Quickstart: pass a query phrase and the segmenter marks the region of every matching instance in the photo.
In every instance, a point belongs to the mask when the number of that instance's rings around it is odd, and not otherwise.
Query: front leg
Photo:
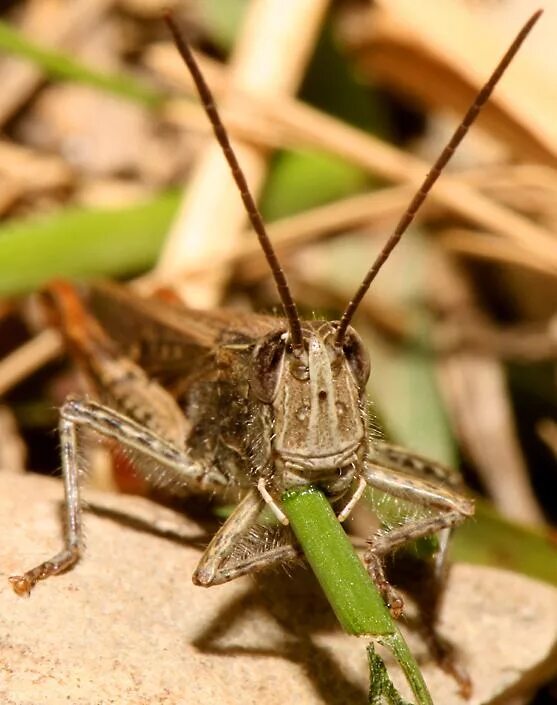
[[[398,617],[402,613],[403,605],[402,599],[390,585],[385,576],[383,568],[383,558],[406,543],[442,531],[440,558],[438,562],[439,571],[442,566],[449,530],[463,521],[474,513],[474,505],[473,501],[452,489],[441,484],[391,467],[387,467],[367,461],[364,465],[363,474],[369,486],[400,499],[438,511],[436,516],[419,518],[395,528],[388,532],[378,532],[369,542],[369,547],[364,556],[366,567],[383,594],[394,616]]]
[[[79,488],[79,435],[82,428],[92,429],[105,438],[113,439],[125,448],[135,451],[150,462],[137,464],[137,471],[149,481],[161,487],[186,486],[202,489],[211,489],[224,486],[227,481],[218,471],[206,468],[192,461],[186,452],[137,422],[103,405],[88,400],[68,399],[62,407],[59,427],[61,447],[62,471],[65,495],[65,522],[64,549],[47,561],[19,576],[9,577],[14,591],[20,595],[28,595],[31,589],[38,581],[65,571],[78,561],[82,548],[82,511]]]
[[[267,529],[273,535],[257,536],[257,522],[267,502],[256,488],[252,488],[235,509],[213,538],[203,555],[192,577],[193,582],[197,585],[208,587],[230,581],[242,575],[254,573],[274,565],[290,562],[301,556],[300,549],[296,547],[290,528],[283,526],[271,526]],[[263,524],[260,528],[265,531]]]

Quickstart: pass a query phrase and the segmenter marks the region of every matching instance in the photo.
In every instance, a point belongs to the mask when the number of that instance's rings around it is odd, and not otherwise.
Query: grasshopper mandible
[[[440,570],[449,531],[474,512],[473,501],[461,493],[458,478],[451,470],[369,435],[365,393],[371,362],[359,336],[349,323],[375,276],[412,221],[424,199],[540,15],[538,11],[521,29],[437,160],[338,322],[302,321],[256,205],[234,153],[208,87],[188,47],[170,16],[166,18],[181,56],[191,72],[204,107],[237,184],[247,212],[270,267],[284,311],[284,318],[221,310],[197,311],[155,298],[142,299],[121,286],[105,283],[79,287],[66,283],[54,283],[45,295],[71,350],[94,385],[96,400],[69,397],[61,408],[59,426],[65,498],[65,546],[56,556],[10,581],[16,593],[26,596],[37,581],[62,572],[77,563],[82,551],[82,514],[79,489],[79,439],[84,427],[117,442],[133,454],[138,474],[168,491],[178,488],[239,497],[239,503],[207,547],[192,578],[195,584],[208,587],[300,556],[279,501],[287,487],[315,483],[327,494],[340,521],[346,520],[367,486],[435,511],[371,538],[363,559],[395,616],[402,611],[402,600],[384,577],[383,558],[407,541],[439,532],[442,538],[437,564]],[[279,521],[273,526],[258,520],[267,505]]]

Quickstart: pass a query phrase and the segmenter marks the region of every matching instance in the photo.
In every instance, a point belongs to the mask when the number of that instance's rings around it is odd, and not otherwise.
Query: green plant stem
[[[368,664],[370,675],[370,686],[368,698],[368,705],[402,705],[409,705],[398,692],[392,683],[388,674],[385,664],[379,655],[375,653],[374,645],[372,641],[367,647],[368,657]]]
[[[336,518],[328,501],[320,491],[311,486],[306,488],[288,490],[283,497],[284,508],[298,540],[340,623],[347,633],[357,635],[384,635],[394,633],[395,626],[381,596],[369,578],[362,563],[354,552],[344,531]]]
[[[282,496],[283,508],[305,555],[343,628],[351,635],[379,637],[379,641],[391,650],[399,662],[419,705],[432,705],[432,701],[420,671],[400,632],[391,617],[380,594],[354,550],[324,494],[312,485],[288,490]]]
[[[394,655],[402,669],[418,703],[422,703],[432,705],[432,700],[420,670],[413,656],[400,631],[396,628],[393,633],[380,638],[379,642],[388,648]]]
[[[0,50],[30,61],[39,67],[49,76],[61,79],[74,81],[107,91],[120,97],[140,103],[149,107],[155,107],[162,103],[163,97],[162,93],[129,75],[100,72],[81,63],[68,54],[44,47],[32,41],[6,23],[0,21]]]

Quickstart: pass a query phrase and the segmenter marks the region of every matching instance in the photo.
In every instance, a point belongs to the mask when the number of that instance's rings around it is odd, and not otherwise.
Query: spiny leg
[[[416,476],[421,480],[428,480],[441,487],[461,493],[464,488],[460,474],[452,468],[430,459],[401,446],[397,446],[380,440],[375,440],[370,449],[369,461],[382,467]],[[433,580],[436,584],[436,592],[440,594],[447,574],[446,565],[448,543],[450,536],[451,528],[442,530],[438,535],[439,549],[435,555]]]
[[[369,548],[364,554],[364,562],[372,578],[385,598],[386,603],[394,617],[398,618],[402,613],[404,604],[400,595],[391,585],[386,577],[383,564],[384,558],[404,544],[417,539],[434,534],[446,528],[455,526],[463,521],[467,517],[457,512],[446,512],[448,513],[432,518],[415,520],[414,523],[408,523],[385,533],[378,533],[369,540]]]
[[[394,616],[399,617],[403,608],[403,600],[391,586],[386,578],[383,567],[383,558],[405,543],[449,529],[459,524],[474,513],[474,504],[472,500],[439,483],[429,481],[412,474],[366,461],[364,465],[364,477],[370,486],[405,501],[440,511],[437,516],[419,518],[393,529],[387,533],[379,532],[369,541],[370,546],[363,557],[369,572],[383,594]]]
[[[454,469],[408,449],[402,446],[395,445],[382,440],[374,439],[369,449],[367,459],[372,463],[401,472],[410,473],[424,479],[462,491],[463,487],[462,479],[459,473]]]
[[[21,596],[28,596],[32,587],[40,580],[64,571],[76,563],[79,558],[82,530],[81,514],[79,492],[78,473],[72,469],[77,467],[75,425],[61,418],[59,426],[65,498],[65,548],[50,559],[19,576],[11,576],[9,580],[15,592]]]
[[[266,503],[257,489],[251,489],[238,505],[211,541],[191,578],[196,585],[207,587],[224,583],[243,575],[259,571],[271,566],[288,562],[300,557],[300,553],[292,541],[291,533],[286,534],[287,538],[282,542],[251,555],[247,554],[238,559],[234,559],[234,552],[249,536],[250,531],[255,525]],[[281,531],[288,532],[287,528]]]
[[[288,521],[280,508],[266,489],[264,478],[260,478],[256,489],[250,490],[212,540],[205,552],[192,578],[195,584],[207,587],[227,582],[239,576],[259,571],[275,565],[290,562],[303,556],[287,526]],[[271,547],[237,559],[233,555],[252,530],[265,506],[268,506],[275,516],[283,525],[280,542],[273,541]],[[359,499],[366,485],[365,480],[361,480],[354,493],[339,515],[346,518]]]
[[[216,470],[206,468],[192,461],[187,454],[139,423],[100,404],[88,400],[68,399],[61,409],[60,434],[62,449],[62,467],[65,495],[65,546],[63,550],[47,561],[19,576],[11,576],[10,581],[15,592],[20,595],[28,595],[32,587],[39,581],[68,569],[79,559],[82,548],[82,511],[79,492],[78,435],[80,428],[85,427],[94,430],[102,436],[119,442],[123,447],[137,452],[159,466],[156,472],[150,471],[145,464],[139,463],[136,470],[148,480],[162,487],[171,487],[177,484],[203,489],[226,485],[226,479]]]
[[[441,637],[436,628],[436,622],[438,617],[448,573],[447,552],[452,526],[459,523],[473,512],[473,502],[460,493],[463,488],[461,477],[455,470],[398,446],[394,446],[385,442],[375,442],[371,450],[371,460],[385,471],[385,467],[412,477],[423,487],[424,481],[429,481],[444,497],[445,509],[431,497],[423,502],[426,506],[433,504],[443,511],[456,511],[457,520],[450,525],[437,532],[439,548],[432,561],[417,560],[410,566],[411,572],[407,575],[408,587],[416,601],[419,611],[419,625],[424,639],[434,659],[447,673],[455,678],[463,697],[469,697],[471,690],[471,681],[464,665],[460,660],[457,652],[451,644]],[[373,566],[384,578],[382,557],[378,555]],[[397,600],[393,589],[387,584],[386,592],[390,595],[386,599]],[[388,553],[396,547],[383,546],[384,552]],[[405,488],[410,496],[414,493],[413,488]],[[445,516],[445,522],[451,524],[451,518]],[[422,530],[427,531],[428,526],[424,526]]]

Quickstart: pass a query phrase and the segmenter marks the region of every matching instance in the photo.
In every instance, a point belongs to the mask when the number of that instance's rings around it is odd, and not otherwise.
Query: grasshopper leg
[[[226,484],[226,479],[217,471],[192,462],[186,453],[141,424],[107,407],[95,402],[69,398],[61,408],[60,430],[62,467],[65,495],[65,548],[52,558],[19,576],[11,576],[10,581],[15,592],[20,595],[27,595],[38,581],[67,570],[78,561],[82,550],[82,512],[79,489],[79,430],[84,427],[94,430],[102,436],[117,441],[125,448],[140,454],[151,462],[137,464],[137,471],[159,486],[171,488],[175,484],[204,489]]]
[[[82,533],[76,451],[76,436],[74,424],[61,418],[59,427],[61,446],[65,499],[65,548],[50,559],[19,576],[11,576],[9,580],[15,592],[21,596],[28,596],[32,587],[40,580],[67,570],[79,560]]]
[[[258,490],[254,488],[249,491],[213,538],[202,557],[192,577],[193,582],[197,585],[208,587],[224,583],[243,575],[259,571],[275,565],[291,561],[300,557],[300,553],[293,543],[290,532],[287,533],[288,538],[279,542],[272,542],[270,547],[263,550],[243,551],[241,556],[235,557],[235,553],[242,544],[257,521],[266,503]],[[289,531],[283,528],[283,532]]]
[[[402,613],[403,601],[386,579],[383,567],[383,558],[408,541],[433,534],[438,535],[439,547],[432,564],[417,565],[418,573],[413,575],[411,586],[419,608],[422,634],[433,657],[444,670],[455,678],[463,697],[469,697],[471,690],[470,678],[455,649],[439,635],[436,629],[436,622],[447,575],[447,548],[452,529],[474,513],[474,502],[462,494],[460,476],[453,470],[402,448],[378,441],[371,450],[372,462],[367,464],[365,475],[370,485],[407,501],[437,510],[438,514],[433,517],[416,520],[386,533],[379,533],[371,539],[364,560],[371,575],[375,579],[394,615]]]
[[[387,581],[383,568],[383,558],[407,542],[443,531],[441,555],[437,562],[441,565],[445,552],[447,530],[459,524],[474,513],[473,501],[441,483],[424,479],[413,474],[367,461],[364,466],[364,476],[368,484],[372,487],[409,502],[436,510],[438,514],[432,517],[426,517],[409,522],[386,533],[380,532],[370,539],[368,549],[364,555],[364,560],[369,571],[383,593],[394,615],[400,616],[403,606],[402,599]]]

